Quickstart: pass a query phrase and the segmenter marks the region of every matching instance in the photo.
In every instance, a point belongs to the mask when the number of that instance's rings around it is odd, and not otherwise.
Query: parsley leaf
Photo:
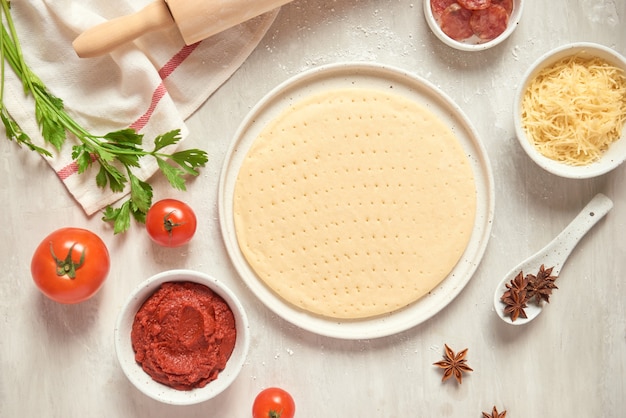
[[[172,131],[165,134],[160,135],[155,138],[155,147],[153,151],[156,152],[170,145],[173,145],[179,142],[181,138],[180,131]]]

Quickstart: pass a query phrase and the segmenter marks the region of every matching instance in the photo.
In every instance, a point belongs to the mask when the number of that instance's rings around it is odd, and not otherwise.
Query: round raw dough
[[[426,108],[406,98],[379,90],[354,88],[330,90],[309,97],[289,107],[263,129],[243,160],[236,183],[233,203],[236,235],[243,255],[261,280],[286,301],[308,312],[332,318],[365,318],[389,313],[415,302],[444,280],[462,256],[472,233],[476,209],[476,191],[470,163],[461,145],[449,128]]]

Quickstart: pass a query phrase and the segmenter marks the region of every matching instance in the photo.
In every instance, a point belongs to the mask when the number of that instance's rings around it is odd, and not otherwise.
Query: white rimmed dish
[[[517,138],[520,144],[529,157],[538,165],[545,170],[560,177],[576,179],[590,178],[602,175],[619,166],[626,158],[626,124],[623,128],[621,138],[612,144],[599,160],[586,165],[574,166],[548,158],[537,150],[527,136],[522,124],[522,100],[528,85],[541,70],[554,64],[564,58],[575,55],[585,58],[597,57],[604,60],[610,64],[620,68],[626,73],[626,58],[608,47],[593,43],[582,42],[563,45],[544,54],[535,61],[526,72],[517,90],[514,101],[514,124]]]
[[[152,276],[134,289],[125,303],[117,319],[114,334],[116,354],[125,375],[136,388],[149,397],[161,402],[174,405],[190,405],[206,401],[213,398],[228,388],[238,375],[242,368],[248,353],[250,342],[249,323],[243,307],[233,292],[218,280],[206,274],[190,270],[170,270]],[[217,379],[209,383],[204,387],[187,391],[174,389],[153,380],[135,360],[135,355],[131,341],[131,330],[135,315],[146,299],[150,297],[165,282],[192,282],[201,284],[206,286],[222,297],[232,310],[235,319],[237,335],[235,347],[224,369],[219,375]]]
[[[287,321],[308,331],[330,337],[344,339],[363,339],[383,337],[407,330],[427,320],[449,304],[462,290],[469,281],[480,263],[488,242],[493,219],[494,203],[493,177],[487,154],[472,124],[459,107],[446,95],[427,81],[400,69],[384,65],[360,63],[340,63],[313,68],[289,79],[272,90],[255,106],[241,123],[225,159],[221,173],[218,198],[219,219],[226,247],[233,264],[245,283],[265,306]],[[474,175],[477,192],[477,205],[476,218],[470,241],[460,260],[445,280],[428,294],[405,308],[385,315],[359,320],[345,320],[318,316],[297,308],[283,300],[261,280],[247,262],[239,247],[234,223],[233,204],[234,190],[240,167],[246,154],[262,129],[288,106],[314,94],[327,90],[347,87],[354,88],[371,88],[391,91],[426,107],[442,120],[457,136],[469,159]]]
[[[486,41],[481,40],[475,35],[463,40],[456,40],[447,35],[442,29],[438,20],[433,13],[431,6],[431,0],[424,0],[423,3],[425,20],[436,37],[445,44],[453,48],[464,51],[482,51],[493,47],[501,43],[511,35],[518,25],[522,15],[523,9],[523,0],[513,0],[513,8],[511,14],[509,15],[507,27],[502,33],[492,40]]]

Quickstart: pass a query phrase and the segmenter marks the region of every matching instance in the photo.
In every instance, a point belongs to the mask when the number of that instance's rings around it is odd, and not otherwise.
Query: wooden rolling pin
[[[73,42],[73,47],[79,57],[93,57],[105,54],[119,46],[149,32],[176,26],[182,35],[185,44],[189,45],[281,6],[292,0],[157,0],[135,13],[127,16],[119,17],[91,28],[79,35]]]

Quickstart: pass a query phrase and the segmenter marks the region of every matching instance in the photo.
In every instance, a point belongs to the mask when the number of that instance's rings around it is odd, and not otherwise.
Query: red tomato
[[[49,298],[60,303],[71,304],[82,302],[88,299],[98,291],[107,277],[110,267],[110,260],[107,248],[103,241],[95,234],[87,230],[78,228],[62,228],[53,232],[44,239],[35,250],[31,263],[31,273],[36,286]]]
[[[295,415],[295,403],[291,395],[281,388],[271,387],[260,392],[254,400],[252,412],[253,418],[293,418]]]
[[[153,204],[146,216],[146,229],[151,239],[157,244],[168,247],[176,247],[181,246],[189,242],[195,233],[197,225],[197,220],[194,212],[190,206],[183,202],[173,199],[164,199]]]

